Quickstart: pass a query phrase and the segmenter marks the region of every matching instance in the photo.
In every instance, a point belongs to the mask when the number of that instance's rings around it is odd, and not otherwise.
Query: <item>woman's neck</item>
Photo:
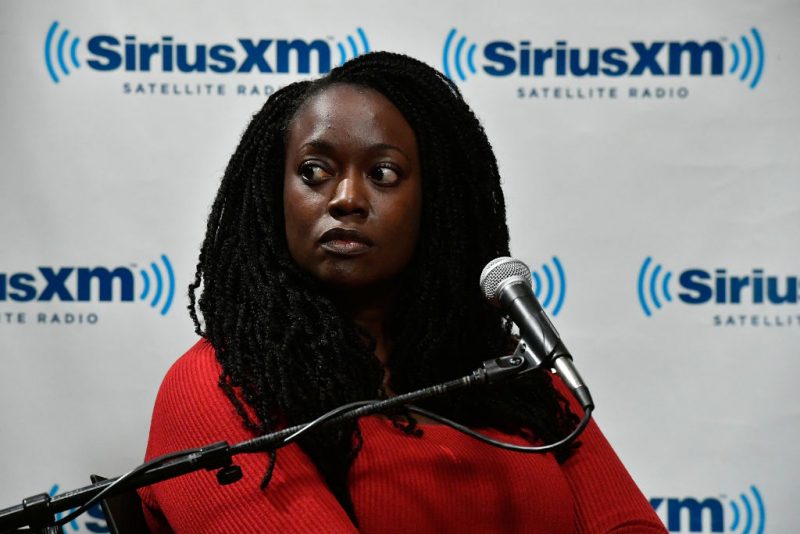
[[[336,290],[332,296],[342,311],[365,336],[365,342],[375,342],[375,354],[379,361],[385,366],[387,365],[391,346],[387,330],[387,323],[391,309],[396,299],[397,287],[391,287],[349,288]]]

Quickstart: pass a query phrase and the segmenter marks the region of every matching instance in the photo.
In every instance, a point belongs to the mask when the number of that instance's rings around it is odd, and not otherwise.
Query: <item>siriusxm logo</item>
[[[71,35],[69,29],[59,29],[59,21],[54,21],[47,32],[44,45],[45,66],[52,81],[56,83],[84,64],[91,69],[102,72],[121,70],[128,72],[233,73],[326,73],[331,69],[332,62],[338,60],[339,65],[349,59],[370,51],[368,39],[362,28],[356,28],[357,39],[350,34],[339,40],[333,38],[306,40],[300,39],[238,38],[229,42],[209,43],[189,43],[177,41],[172,35],[164,35],[157,41],[143,40],[132,34],[122,35],[99,34],[91,36],[82,47],[80,37]],[[86,55],[82,64],[80,56]]]
[[[637,292],[640,305],[645,315],[649,317],[664,305],[675,301],[674,294],[679,301],[689,305],[716,304],[751,304],[758,305],[767,304],[778,305],[787,304],[792,305],[797,304],[800,296],[800,287],[797,275],[779,276],[766,274],[763,268],[754,268],[747,274],[731,274],[724,268],[717,268],[711,271],[700,268],[690,268],[682,271],[673,278],[673,272],[665,269],[659,264],[655,264],[649,255],[642,264],[637,279]],[[676,294],[673,286],[676,277],[679,288]]]
[[[465,81],[469,75],[475,75],[480,71],[492,77],[601,77],[618,78],[623,76],[636,77],[646,74],[655,77],[698,76],[702,75],[721,76],[726,74],[736,77],[753,89],[759,84],[764,68],[764,45],[760,34],[755,27],[735,41],[720,40],[652,41],[634,41],[607,48],[570,46],[566,40],[559,40],[545,46],[536,46],[532,40],[523,39],[516,42],[505,40],[493,40],[480,47],[465,36],[460,36],[454,27],[446,36],[443,49],[443,70],[448,77]]]
[[[543,263],[540,270],[531,267],[532,284],[535,295],[544,309],[553,317],[557,316],[561,310],[564,300],[566,292],[566,280],[563,267],[557,256],[553,256],[551,260],[552,267],[546,263]]]
[[[743,492],[737,498],[728,499],[725,495],[720,498],[708,497],[701,500],[693,497],[677,498],[655,497],[650,499],[650,503],[665,523],[669,532],[734,532],[744,534],[763,534],[766,522],[766,514],[763,499],[755,485],[749,487],[750,494]]]
[[[108,302],[117,301],[126,302],[133,301],[137,298],[156,310],[163,316],[169,311],[174,297],[175,285],[174,273],[167,255],[160,255],[161,265],[151,261],[149,269],[139,268],[138,273],[142,289],[135,295],[136,267],[121,266],[110,268],[101,266],[89,267],[57,267],[41,266],[37,268],[37,272],[0,273],[0,302],[49,302],[53,301],[70,302]]]

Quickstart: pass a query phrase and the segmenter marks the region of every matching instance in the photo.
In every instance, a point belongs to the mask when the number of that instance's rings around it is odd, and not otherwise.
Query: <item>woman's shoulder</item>
[[[201,385],[196,382],[201,382],[210,377],[216,381],[219,377],[220,368],[216,353],[211,342],[204,338],[201,338],[193,345],[179,358],[172,364],[164,377],[164,382],[170,381],[183,381],[187,382],[191,385]]]
[[[251,435],[244,426],[233,404],[220,386],[221,367],[217,360],[213,346],[206,339],[201,339],[184,354],[174,362],[164,377],[158,392],[152,414],[148,458],[172,450],[202,445],[221,439],[231,441],[248,439]]]
[[[164,378],[161,385],[161,390],[168,388],[179,388],[183,390],[207,390],[217,386],[221,370],[220,366],[216,358],[216,353],[212,344],[206,338],[201,338],[171,365]]]

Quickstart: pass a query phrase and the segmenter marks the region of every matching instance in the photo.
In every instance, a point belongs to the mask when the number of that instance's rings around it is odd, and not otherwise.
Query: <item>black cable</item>
[[[456,389],[478,384],[485,383],[487,373],[481,369],[469,375],[446,382],[381,400],[373,400],[357,401],[334,409],[311,422],[284,429],[273,433],[251,439],[231,446],[230,450],[232,454],[249,453],[257,453],[282,447],[295,439],[300,432],[305,432],[314,426],[333,420],[351,420],[376,413],[381,411],[403,406],[408,402],[438,396]],[[348,406],[353,408],[348,411]]]
[[[574,440],[581,433],[588,423],[591,417],[592,407],[587,407],[584,413],[584,417],[572,432],[564,438],[556,442],[550,444],[539,446],[522,446],[495,440],[472,430],[460,424],[434,413],[412,405],[406,405],[406,408],[411,412],[419,414],[448,426],[463,433],[468,436],[493,446],[518,452],[531,453],[540,453],[549,452]]]
[[[344,412],[364,406],[373,404],[378,401],[369,400],[371,401],[356,401],[338,407],[320,416],[314,420],[306,424],[300,429],[283,440],[276,449],[285,446],[298,439],[301,435],[315,426],[319,425]]]
[[[549,452],[570,443],[580,435],[587,425],[591,417],[592,407],[587,407],[584,413],[584,417],[570,434],[560,440],[550,444],[538,446],[523,446],[495,440],[468,428],[443,416],[407,403],[405,407],[408,411],[421,415],[450,427],[468,436],[493,446],[518,452],[531,453],[542,453]],[[306,424],[300,429],[280,442],[276,448],[280,448],[289,444],[297,439],[301,435],[314,427],[324,423],[340,414],[352,409],[373,404],[380,401],[357,401],[336,408],[320,416],[316,419]]]

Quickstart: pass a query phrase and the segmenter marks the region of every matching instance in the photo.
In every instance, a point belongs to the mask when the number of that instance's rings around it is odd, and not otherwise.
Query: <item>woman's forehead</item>
[[[416,149],[416,138],[412,129],[403,115],[385,96],[375,90],[355,85],[335,84],[311,96],[298,110],[290,124],[287,146],[300,147],[307,143],[326,143],[330,144],[351,143],[374,145],[379,144],[388,144],[397,145],[408,150]]]

